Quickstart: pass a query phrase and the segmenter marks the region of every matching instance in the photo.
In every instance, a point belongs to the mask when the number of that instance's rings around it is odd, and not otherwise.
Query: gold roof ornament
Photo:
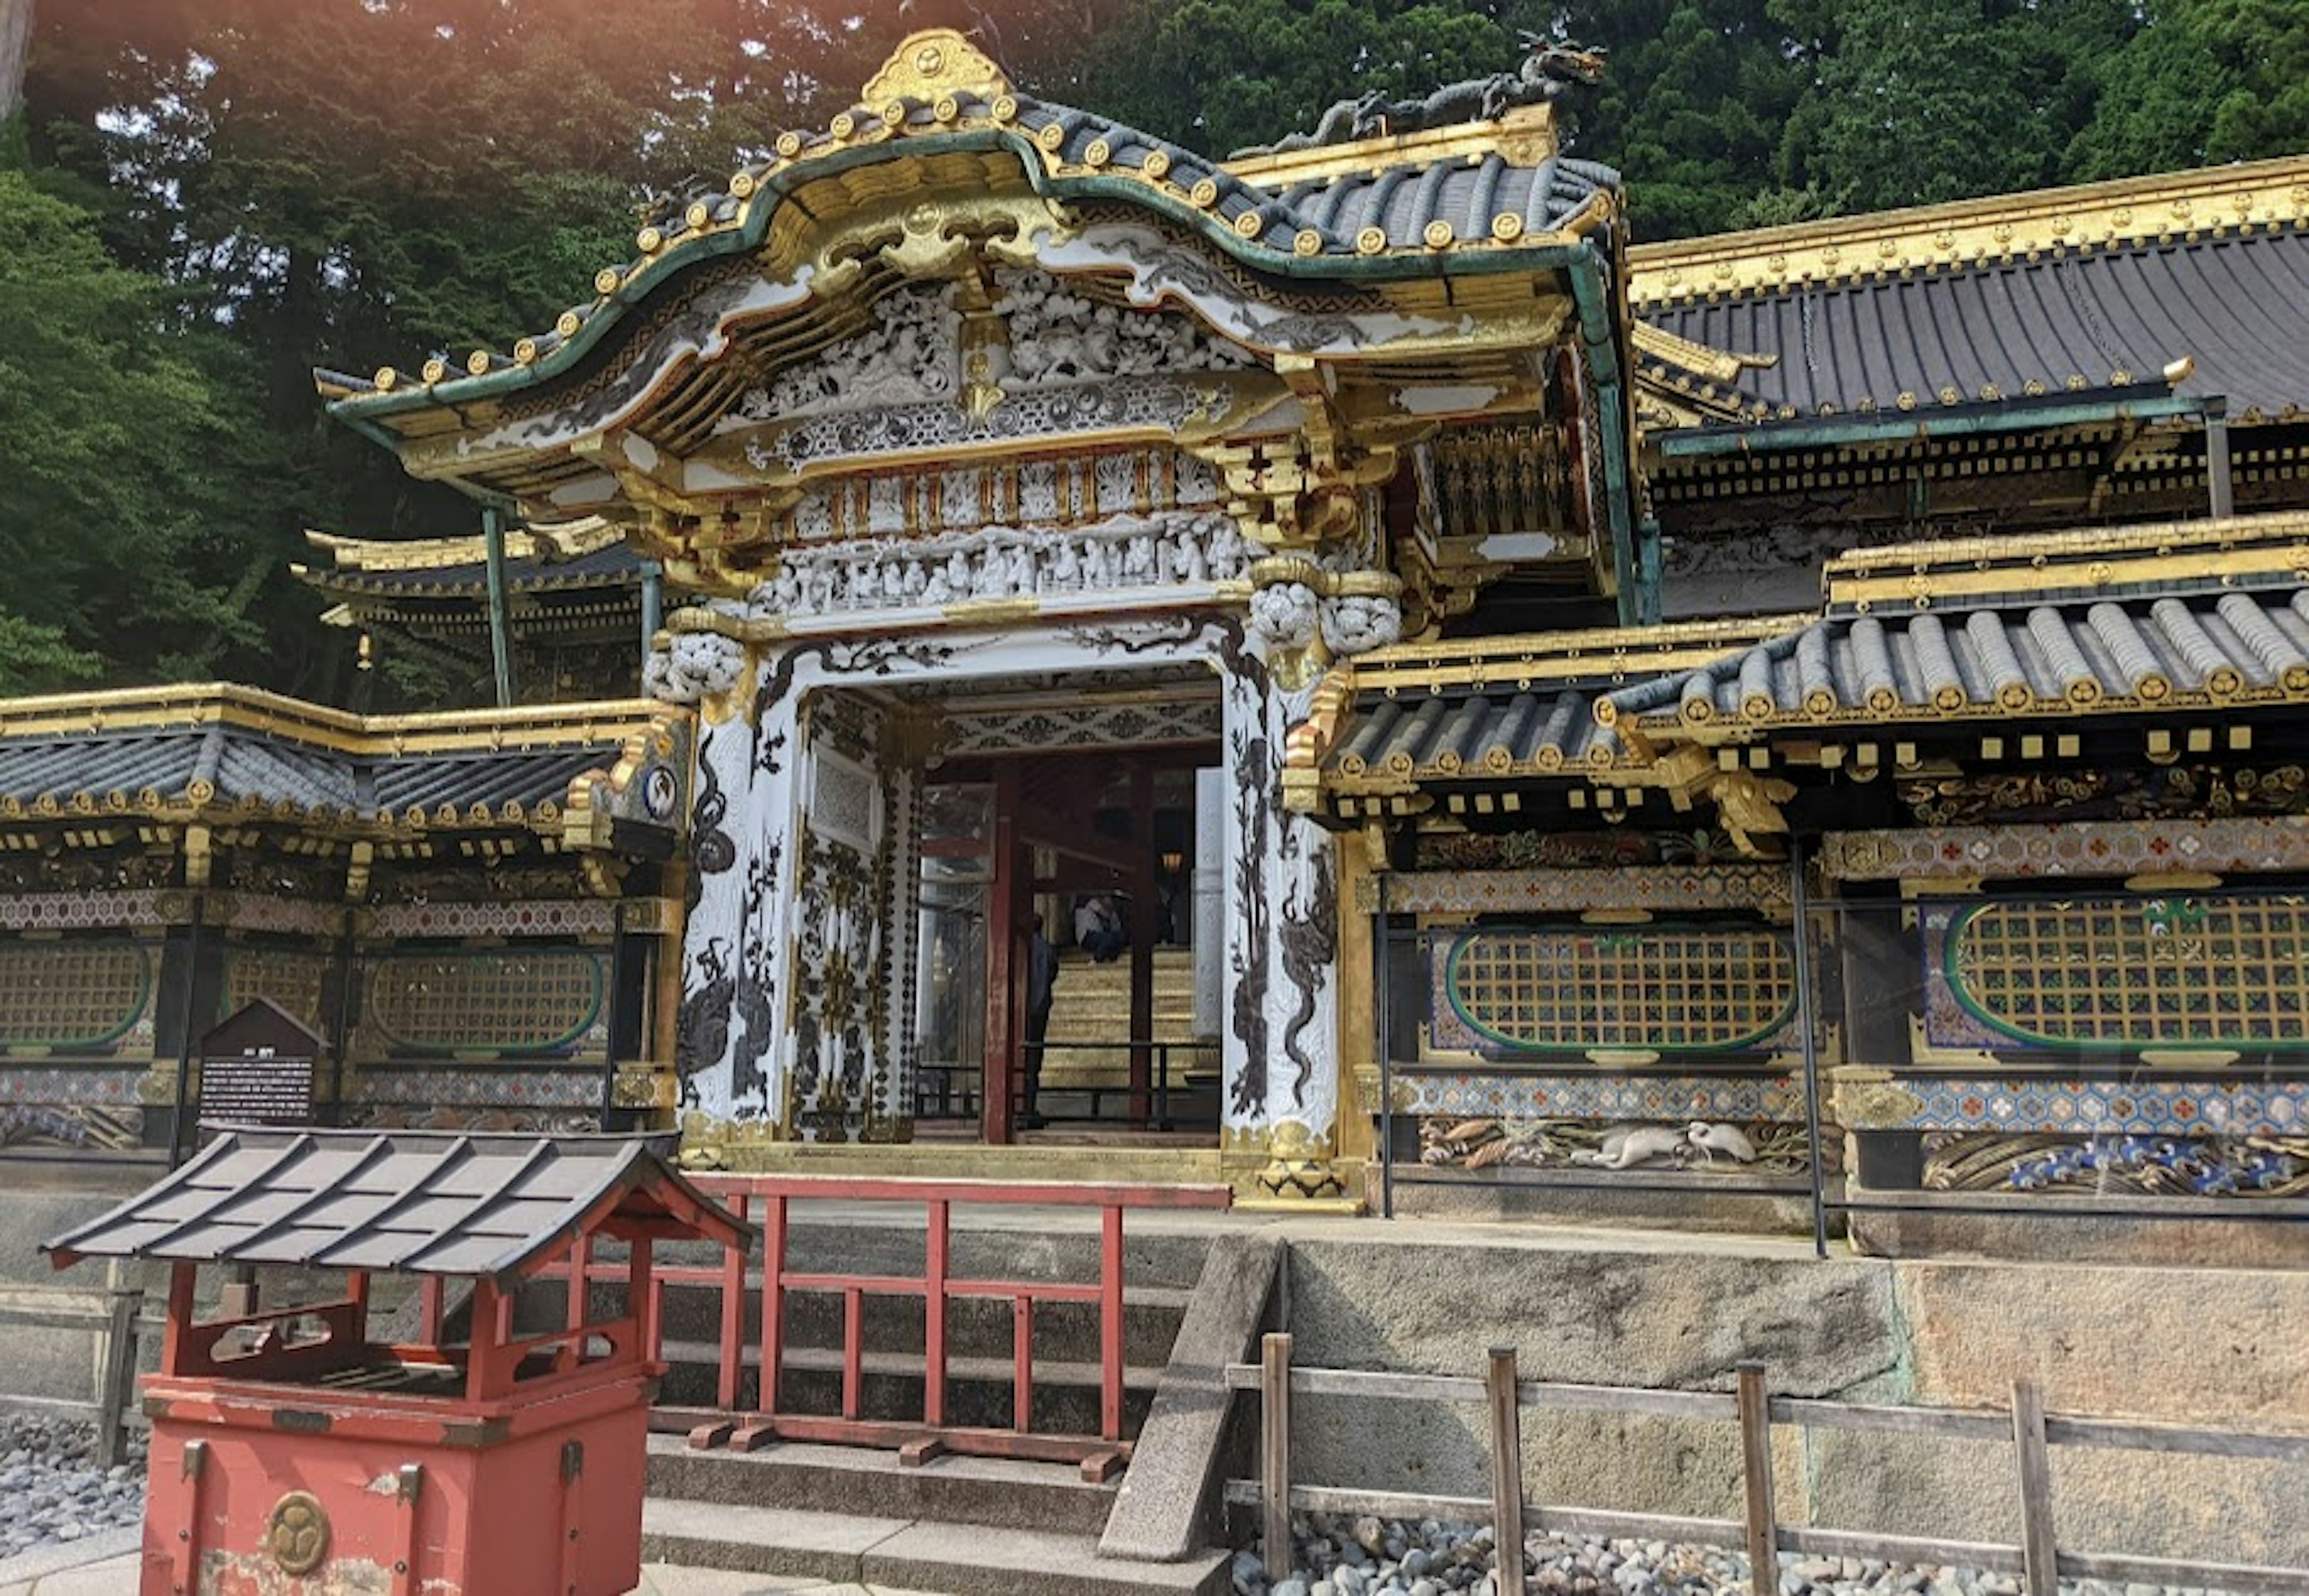
[[[990,100],[1013,92],[1013,86],[1000,67],[956,29],[943,28],[915,32],[902,42],[862,91],[860,103],[880,107],[903,98],[935,101],[966,92]]]

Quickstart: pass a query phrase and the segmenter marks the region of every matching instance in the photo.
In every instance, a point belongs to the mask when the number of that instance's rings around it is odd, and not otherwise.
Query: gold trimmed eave
[[[1596,717],[1639,748],[1740,742],[1784,730],[1891,732],[1944,724],[2113,716],[2161,717],[2309,702],[2309,516],[2294,516],[1903,546],[1860,551],[1830,562],[1826,613],[1803,627],[1690,672],[1615,690],[1597,698]]]
[[[1673,300],[1996,262],[2027,261],[2058,251],[2111,245],[2191,243],[2309,226],[2309,153],[2265,160],[1876,213],[1634,247],[1629,252],[1630,301],[1639,309]]]
[[[595,851],[667,848],[686,820],[690,714],[643,700],[428,716],[359,716],[248,689],[214,685],[0,700],[0,823],[39,828],[83,819],[167,826],[277,825],[342,840],[407,839],[436,832],[532,832],[553,846]],[[663,834],[663,845],[641,841],[651,830]]]
[[[319,369],[315,377],[333,413],[382,441],[431,430],[443,409],[486,404],[566,376],[601,348],[610,328],[672,280],[713,259],[765,251],[764,272],[781,282],[818,253],[774,247],[795,205],[806,206],[810,238],[839,235],[875,195],[898,235],[862,240],[906,249],[910,219],[938,209],[920,173],[857,187],[838,181],[864,168],[954,155],[1004,157],[1016,163],[1016,184],[1049,208],[1122,200],[1190,230],[1241,265],[1284,281],[1369,287],[1439,285],[1443,278],[1558,269],[1587,257],[1588,238],[1618,217],[1618,175],[1606,167],[1540,153],[1526,126],[1456,129],[1448,153],[1406,149],[1406,163],[1276,192],[1233,175],[1220,162],[1101,117],[1015,92],[958,33],[936,30],[908,39],[869,89],[891,96],[836,115],[826,128],[783,133],[772,159],[733,173],[724,190],[688,197],[643,224],[631,259],[598,273],[593,299],[566,310],[551,332],[520,340],[509,353],[476,350],[458,364],[437,359],[415,374],[387,368],[366,377]],[[905,64],[934,56],[945,65],[927,74]],[[1003,186],[982,172],[964,193]],[[1489,138],[1488,152],[1461,146],[1473,135]]]
[[[1431,789],[1449,808],[1456,799],[1474,799],[1489,812],[1491,790],[1536,781],[1566,779],[1615,790],[1650,785],[1648,759],[1595,717],[1596,695],[1633,680],[1691,669],[1739,646],[1803,624],[1800,616],[1551,633],[1393,646],[1336,665],[1318,685],[1308,716],[1286,738],[1283,781],[1286,805],[1302,812],[1368,808],[1368,801],[1411,800]]]

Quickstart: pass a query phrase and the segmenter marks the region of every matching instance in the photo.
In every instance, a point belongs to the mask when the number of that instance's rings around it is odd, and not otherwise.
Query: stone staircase
[[[1130,967],[1129,955],[1100,965],[1070,950],[1061,956],[1042,1070],[1042,1086],[1050,1090],[1112,1089],[1129,1085],[1129,1052],[1123,1048],[1079,1045],[1130,1041]],[[1217,1067],[1217,1046],[1196,1047],[1193,951],[1185,947],[1158,946],[1153,951],[1153,1007],[1150,1039],[1172,1044],[1171,1080],[1174,1089],[1184,1089],[1189,1075]]]
[[[651,1438],[644,1557],[653,1562],[962,1596],[1067,1592],[1091,1596],[1222,1596],[1227,1586],[1225,1557],[1216,1551],[1172,1564],[1099,1557],[1098,1542],[1127,1480],[1092,1484],[1072,1465],[944,1455],[908,1467],[893,1452],[779,1442],[750,1453],[690,1447],[683,1435],[664,1432]],[[1138,1434],[1214,1240],[1210,1231],[1154,1227],[1126,1235],[1126,1436]],[[1095,1210],[990,1214],[982,1224],[961,1210],[951,1236],[951,1267],[956,1276],[1080,1281],[1096,1278],[1099,1246]],[[924,1242],[919,1220],[830,1202],[795,1207],[788,1253],[799,1270],[904,1275],[921,1269]],[[1092,1305],[1042,1304],[1034,1314],[1035,1429],[1094,1436],[1099,1416],[1097,1318]],[[1012,1416],[1012,1314],[1007,1300],[956,1299],[948,1320],[948,1416],[956,1425],[1004,1427]],[[902,1297],[867,1298],[861,1416],[903,1421],[921,1417],[923,1325],[919,1303]],[[721,1307],[718,1289],[668,1283],[662,1308],[668,1374],[660,1395],[660,1426],[686,1423],[684,1410],[713,1406]],[[780,1407],[792,1412],[838,1413],[843,1325],[839,1296],[800,1292],[789,1298]],[[759,1271],[748,1271],[746,1345],[758,1349]],[[749,1359],[739,1400],[744,1409],[756,1401],[758,1362]]]

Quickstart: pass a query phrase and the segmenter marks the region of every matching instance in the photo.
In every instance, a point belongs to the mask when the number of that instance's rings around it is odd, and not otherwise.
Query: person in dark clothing
[[[1044,1123],[1036,1107],[1041,1071],[1058,972],[1056,950],[1044,934],[1042,917],[1038,913],[1031,917],[1027,941],[1025,1039],[1023,1053],[1025,1098],[1020,1129],[1037,1129]]]

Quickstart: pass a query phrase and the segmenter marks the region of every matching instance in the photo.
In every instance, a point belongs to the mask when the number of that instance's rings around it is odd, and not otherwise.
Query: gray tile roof
[[[1703,668],[1613,691],[1599,703],[1598,716],[1621,725],[1799,723],[2068,714],[2096,709],[2244,703],[2309,697],[2309,588],[2296,581],[2247,590],[2210,583],[2178,585],[2163,593],[2102,596],[2063,592],[1898,615],[1837,614]]]
[[[407,569],[302,569],[298,574],[307,585],[331,594],[480,598],[486,595],[488,580],[486,561],[478,559],[469,562]],[[642,559],[630,547],[619,542],[566,559],[509,555],[505,564],[507,592],[525,594],[587,589],[621,589],[639,586]]]
[[[179,804],[272,810],[339,820],[393,820],[420,810],[427,820],[440,824],[445,808],[463,820],[483,805],[501,820],[512,804],[532,817],[543,806],[563,804],[577,777],[614,766],[624,753],[618,740],[545,748],[362,754],[305,745],[278,735],[229,724],[213,724],[203,728],[0,735],[0,809],[33,814],[92,805],[97,813]]]
[[[1030,143],[1070,169],[1050,178],[1030,159],[1038,186],[1069,199],[1161,191],[1166,209],[1200,216],[1241,242],[1275,251],[1277,269],[1323,271],[1374,253],[1365,230],[1379,229],[1379,251],[1433,251],[1426,230],[1438,221],[1451,224],[1453,240],[1492,241],[1499,217],[1516,215],[1525,239],[1555,232],[1615,202],[1621,175],[1602,163],[1553,155],[1525,167],[1493,151],[1471,166],[1464,154],[1298,183],[1278,191],[1233,174],[1216,159],[1098,115],[1018,92],[991,99],[964,90],[953,97],[957,128],[938,117],[938,102],[909,96],[894,102],[904,112],[890,138],[836,138],[829,128],[794,130],[780,162],[753,164],[739,175],[783,200],[783,184],[865,161]],[[671,197],[644,223],[658,238],[655,256],[636,256],[600,274],[596,286],[625,281],[656,259],[673,257],[710,233],[726,231],[747,203],[723,186]],[[595,299],[569,307],[553,329],[522,341],[522,360],[497,351],[475,351],[481,366],[452,365],[450,378],[505,373],[523,363],[546,362],[599,317],[623,315],[626,298],[604,287]],[[334,398],[372,397],[383,391],[370,376],[318,367],[316,380]],[[883,127],[883,108],[860,104],[842,114],[856,130]]]
[[[1596,721],[1590,694],[1574,686],[1511,693],[1437,694],[1422,698],[1377,698],[1361,709],[1356,723],[1327,760],[1326,776],[1381,779],[1499,778],[1613,765],[1624,753],[1615,733]]]
[[[1904,394],[1919,408],[1941,405],[1946,389],[1966,403],[2125,386],[2112,379],[2159,387],[2162,369],[2185,355],[2196,362],[2187,393],[2227,397],[2232,415],[2287,416],[2309,406],[2309,232],[2276,231],[2124,246],[1718,295],[1698,294],[1643,308],[1641,317],[1657,329],[1717,350],[1777,358],[1774,364],[1745,369],[1734,387],[1741,408],[1769,416],[1898,410]],[[1655,381],[1680,375],[1671,364],[1651,360],[1644,369]]]
[[[664,1225],[727,1243],[744,1238],[748,1227],[714,1206],[665,1161],[663,1140],[636,1137],[533,1138],[431,1133],[233,1129],[225,1131],[197,1158],[135,1198],[44,1245],[59,1268],[84,1257],[130,1257],[175,1262],[245,1263],[504,1279],[566,1250],[575,1238],[616,1219]]]

